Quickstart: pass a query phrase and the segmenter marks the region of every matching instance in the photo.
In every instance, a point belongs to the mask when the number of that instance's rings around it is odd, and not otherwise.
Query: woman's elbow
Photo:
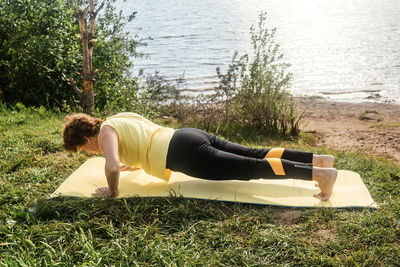
[[[105,169],[106,173],[111,174],[116,174],[120,172],[120,168],[119,165],[111,165],[111,166],[106,164]]]

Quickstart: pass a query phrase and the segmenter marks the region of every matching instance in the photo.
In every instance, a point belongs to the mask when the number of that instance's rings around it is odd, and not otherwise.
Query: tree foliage
[[[78,82],[82,79],[76,72],[81,71],[82,62],[81,45],[75,36],[79,31],[76,15],[79,6],[86,8],[85,1],[79,0],[0,0],[0,100],[7,103],[21,102],[28,106],[62,107],[66,104],[73,105],[78,97],[67,82],[72,75]],[[95,78],[95,106],[100,110],[104,108],[110,100],[119,96],[122,91],[137,91],[136,81],[126,74],[131,66],[130,58],[136,55],[136,47],[137,43],[130,34],[124,30],[124,26],[134,19],[134,14],[127,17],[122,15],[122,11],[117,11],[114,0],[110,0],[99,15],[96,33],[97,42],[93,56],[93,67],[100,70]]]

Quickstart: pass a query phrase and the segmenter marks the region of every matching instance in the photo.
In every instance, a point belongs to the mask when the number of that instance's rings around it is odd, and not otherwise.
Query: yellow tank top
[[[170,177],[170,170],[166,169],[166,161],[169,144],[172,137],[175,131],[174,129],[160,126],[135,113],[126,112],[117,114],[108,118],[102,123],[101,128],[107,125],[113,128],[118,134],[118,150],[120,162],[128,166],[133,166],[141,168],[149,174],[168,181]]]

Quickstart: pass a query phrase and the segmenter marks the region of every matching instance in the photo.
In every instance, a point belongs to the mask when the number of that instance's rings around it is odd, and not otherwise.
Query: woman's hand
[[[141,169],[133,166],[128,166],[121,164],[120,167],[120,171],[133,171]]]
[[[95,193],[92,194],[92,196],[108,197],[114,198],[118,196],[119,195],[119,191],[118,190],[115,192],[111,192],[111,190],[107,187],[101,187],[96,189]]]

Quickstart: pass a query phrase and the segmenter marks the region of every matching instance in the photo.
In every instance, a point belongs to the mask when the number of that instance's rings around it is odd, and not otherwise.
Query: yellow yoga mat
[[[358,207],[379,208],[373,200],[360,176],[355,172],[340,170],[331,199],[323,202],[313,197],[314,194],[319,192],[319,188],[315,187],[315,182],[292,179],[260,179],[248,181],[213,181],[194,178],[174,171],[169,182],[151,176],[140,170],[130,172],[121,172],[119,185],[120,197],[167,197],[172,194],[190,198],[271,205],[294,207]],[[65,196],[89,197],[95,192],[96,188],[108,186],[104,172],[105,158],[98,157],[89,159],[68,178],[59,187],[50,197]]]

